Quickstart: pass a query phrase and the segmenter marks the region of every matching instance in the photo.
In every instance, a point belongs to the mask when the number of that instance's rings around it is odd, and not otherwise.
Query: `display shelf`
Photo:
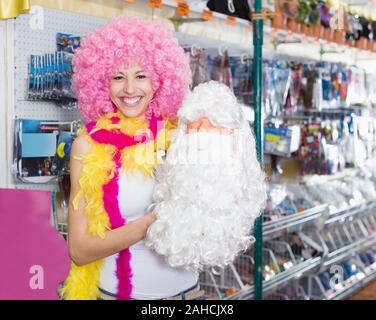
[[[275,289],[283,286],[287,284],[291,280],[299,278],[305,274],[312,271],[320,266],[321,262],[321,257],[315,257],[298,264],[287,271],[282,272],[278,274],[272,278],[263,282],[263,291],[264,295],[266,295]],[[254,292],[254,288],[255,287],[251,286],[248,292],[243,294],[247,294],[248,296],[252,296]]]
[[[326,300],[340,300],[345,298],[353,294],[358,290],[370,282],[376,279],[376,263],[375,263],[370,267],[366,268],[364,277],[354,282],[349,279],[347,279],[351,281],[345,281],[344,283],[344,287],[343,289],[331,294],[329,292],[326,296]]]
[[[282,272],[271,279],[263,282],[263,294],[266,295],[276,289],[281,287],[285,285],[292,280],[297,279],[316,268],[320,265],[320,257],[315,257],[317,258],[310,259],[292,268],[288,271]],[[249,300],[253,299],[254,295],[254,286],[247,285],[237,291],[233,294],[228,296],[223,296],[221,300]]]
[[[346,225],[344,222],[348,222],[357,223],[356,218],[366,219],[360,214],[375,213],[371,210],[376,207],[376,201],[371,201],[364,204],[360,205],[328,215],[328,205],[319,206],[294,215],[282,218],[275,221],[271,221],[264,223],[264,237],[265,241],[269,241],[287,233],[301,231],[303,228],[315,226],[317,232],[325,233],[329,232],[330,228]],[[271,278],[263,282],[263,291],[264,295],[270,294],[274,290],[282,287],[289,283],[291,280],[298,279],[305,275],[315,272],[322,271],[349,258],[355,254],[364,251],[368,248],[376,245],[376,234],[372,230],[364,231],[369,234],[331,252],[326,248],[321,256],[308,259],[303,262],[297,264],[285,271],[280,272]],[[254,287],[252,286],[245,292],[243,291],[240,296],[244,298],[252,299],[254,292]],[[341,297],[351,293],[347,287],[346,291],[337,294],[333,297]],[[359,286],[364,285],[364,280],[358,282],[358,286],[353,286],[353,291]],[[365,278],[371,281],[375,276],[373,273]],[[232,296],[231,298],[238,298],[238,296]]]
[[[328,218],[325,222],[324,226],[325,228],[330,227],[333,223],[344,222],[349,219],[351,219],[355,217],[359,214],[363,214],[368,212],[371,210],[376,208],[376,201],[368,201],[368,202],[350,207],[344,210],[339,211],[331,213]]]
[[[361,252],[374,245],[376,245],[376,234],[372,234],[372,235],[345,246],[339,249],[329,253],[323,263],[323,267],[329,267],[334,264],[336,264],[344,260],[354,254],[358,252]]]
[[[294,214],[272,221],[264,222],[263,227],[263,234],[264,240],[269,240],[277,237],[285,233],[297,232],[310,225],[317,224],[322,224],[321,219],[325,219],[325,218],[328,213],[328,206],[324,204],[298,213]]]

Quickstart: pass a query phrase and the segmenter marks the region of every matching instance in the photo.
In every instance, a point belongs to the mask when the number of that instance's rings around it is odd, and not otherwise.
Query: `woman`
[[[172,127],[173,120],[191,81],[191,74],[186,56],[171,33],[157,23],[143,22],[137,19],[118,16],[83,40],[73,59],[73,86],[78,99],[78,106],[87,123],[85,132],[74,141],[71,153],[71,194],[68,223],[68,238],[69,252],[72,262],[70,274],[65,283],[62,293],[64,299],[150,299],[179,298],[197,286],[198,274],[178,268],[172,268],[159,256],[144,245],[143,240],[149,227],[155,220],[155,213],[149,210],[154,185],[153,172],[158,163],[156,153],[160,149],[166,149],[168,145],[165,138]]]

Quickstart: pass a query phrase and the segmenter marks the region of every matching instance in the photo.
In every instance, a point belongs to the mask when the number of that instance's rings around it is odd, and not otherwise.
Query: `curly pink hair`
[[[149,119],[152,114],[174,119],[191,82],[191,72],[188,59],[171,32],[163,27],[160,23],[143,21],[135,17],[129,18],[119,15],[112,19],[109,23],[86,36],[82,41],[73,58],[73,70],[74,70],[72,87],[76,94],[78,101],[78,107],[86,121],[92,121],[106,113],[113,112],[116,108],[109,96],[109,86],[110,76],[123,64],[130,65],[137,62],[143,67],[146,74],[151,78],[154,94],[146,114]]]

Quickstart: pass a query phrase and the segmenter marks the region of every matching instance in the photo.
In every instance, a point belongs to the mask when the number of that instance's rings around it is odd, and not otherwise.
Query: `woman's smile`
[[[138,105],[138,104],[141,100],[144,97],[140,96],[135,96],[137,97],[123,97],[122,99],[123,103],[130,107],[134,107]]]

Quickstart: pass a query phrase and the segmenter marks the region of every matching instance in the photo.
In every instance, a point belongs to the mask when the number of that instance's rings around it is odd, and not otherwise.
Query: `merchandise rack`
[[[321,281],[317,275],[311,275],[304,279],[306,286],[307,290],[307,294],[311,299],[320,300],[340,300],[346,298],[355,292],[368,283],[376,279],[376,263],[375,263],[367,267],[361,267],[361,271],[355,276],[353,276],[345,280],[339,285],[336,286],[336,291],[330,290],[326,290],[323,286]]]
[[[263,295],[268,299],[290,299],[288,295],[277,292],[291,283],[298,282],[296,290],[300,292],[299,296],[304,299],[343,299],[365,284],[376,278],[376,263],[367,267],[363,265],[362,270],[364,277],[343,281],[343,289],[331,293],[326,291],[321,283],[318,274],[328,270],[333,266],[337,266],[343,261],[354,258],[356,254],[361,253],[372,247],[376,246],[376,222],[375,218],[376,210],[376,200],[368,202],[329,214],[328,205],[323,205],[273,221],[264,222],[264,233],[263,264],[279,271],[269,278],[263,280]],[[216,299],[230,300],[243,299],[253,299],[255,294],[255,288],[251,274],[255,267],[252,249],[245,254],[238,257],[232,265],[222,270],[205,270],[201,275],[200,280],[201,288],[205,290],[208,297],[215,295]],[[322,246],[323,250],[321,256],[311,257],[299,263],[292,252],[290,244],[283,238],[292,233],[302,232]],[[283,271],[279,270],[278,256],[284,258],[292,264]],[[311,287],[315,284],[322,295],[318,296]],[[345,243],[344,238],[350,236],[347,228],[351,228],[352,236]]]
[[[328,206],[324,204],[304,211],[296,214],[284,217],[274,221],[268,221],[263,223],[264,230],[263,235],[264,240],[270,240],[279,236],[284,233],[297,232],[308,226],[319,224],[321,224],[323,219],[329,214]]]
[[[376,279],[376,264],[371,267],[365,269],[365,277],[359,280],[352,283],[351,281],[346,281],[345,284],[344,288],[336,293],[331,295],[327,295],[327,300],[340,300],[345,298],[356,292],[358,290],[370,282]]]

